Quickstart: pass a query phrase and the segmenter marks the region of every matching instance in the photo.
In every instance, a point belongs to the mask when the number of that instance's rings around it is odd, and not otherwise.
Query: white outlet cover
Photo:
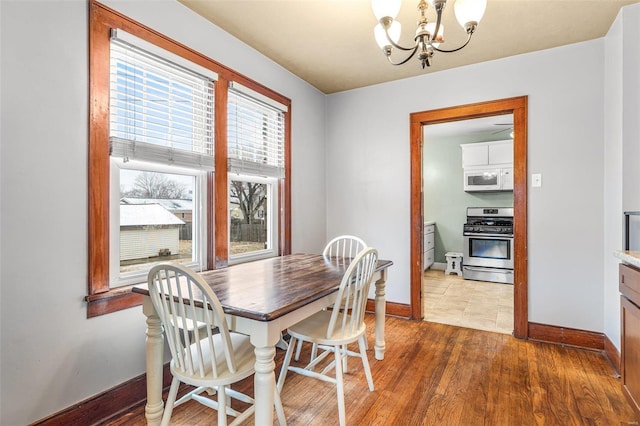
[[[534,173],[536,174],[532,174],[531,177],[532,187],[541,187],[542,185],[542,174],[538,173]]]

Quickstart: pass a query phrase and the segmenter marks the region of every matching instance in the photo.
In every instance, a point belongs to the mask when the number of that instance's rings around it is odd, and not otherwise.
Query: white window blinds
[[[275,102],[268,102],[253,94],[251,90],[235,83],[230,85],[228,97],[228,148],[229,170],[240,174],[284,178],[284,114],[286,107]]]
[[[175,56],[167,52],[162,57],[137,46],[148,46],[143,41],[120,31],[114,31],[111,38],[110,69],[110,132],[111,154],[127,161],[131,159],[206,170],[214,170],[214,83],[215,73],[199,74],[200,67],[194,64],[189,68],[185,68],[189,62],[181,58],[179,63]],[[154,46],[155,51],[163,51]]]

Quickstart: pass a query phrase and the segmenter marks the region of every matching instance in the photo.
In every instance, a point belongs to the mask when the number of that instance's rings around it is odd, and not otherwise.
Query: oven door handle
[[[491,238],[501,237],[504,238],[513,238],[513,234],[489,234],[463,232],[463,236],[482,238],[486,237]]]
[[[496,268],[482,267],[475,267],[471,266],[463,265],[463,269],[470,270],[468,271],[487,272],[499,272],[507,274],[513,274],[513,270],[509,269]]]

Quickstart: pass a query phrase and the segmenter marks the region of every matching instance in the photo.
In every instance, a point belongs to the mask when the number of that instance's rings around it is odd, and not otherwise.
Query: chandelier
[[[442,22],[442,14],[448,0],[428,0],[436,13],[435,22],[428,22],[427,15],[428,3],[424,0],[419,0],[418,9],[420,15],[414,39],[414,45],[410,47],[404,47],[398,44],[402,26],[395,19],[400,9],[402,0],[372,0],[372,6],[374,14],[379,22],[374,29],[375,39],[389,61],[393,65],[401,65],[407,62],[417,54],[417,58],[421,63],[423,68],[431,65],[431,59],[435,51],[446,53],[456,52],[467,46],[483,15],[486,7],[486,0],[454,0],[454,10],[457,20],[466,32],[468,38],[462,45],[454,49],[449,50],[438,48],[443,41],[444,28]],[[390,57],[394,48],[401,51],[409,52],[406,58],[395,63]]]

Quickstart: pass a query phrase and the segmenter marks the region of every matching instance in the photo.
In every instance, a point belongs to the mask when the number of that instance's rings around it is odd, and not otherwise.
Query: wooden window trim
[[[88,294],[85,298],[88,318],[140,305],[142,299],[130,291],[130,286],[110,289],[109,284],[109,38],[110,28],[120,28],[127,32],[183,57],[218,74],[215,93],[215,170],[227,170],[227,122],[226,106],[228,82],[235,81],[288,107],[285,117],[285,176],[278,185],[282,203],[279,213],[280,232],[279,243],[280,255],[291,254],[291,103],[290,99],[207,57],[155,31],[96,1],[91,0],[89,6],[89,92],[88,203]],[[207,245],[206,264],[208,270],[228,266],[228,214],[227,210],[228,186],[227,173],[210,173],[207,178],[208,195],[207,216]]]

